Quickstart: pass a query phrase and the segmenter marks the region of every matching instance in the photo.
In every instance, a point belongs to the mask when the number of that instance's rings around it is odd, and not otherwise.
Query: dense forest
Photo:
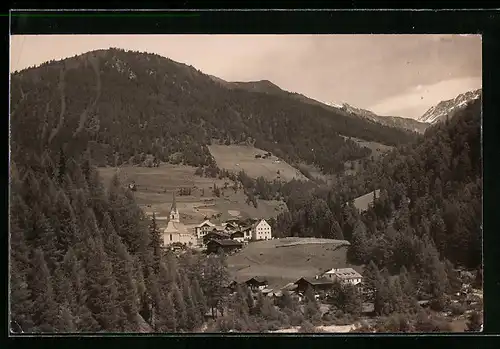
[[[323,237],[349,240],[352,244],[350,255],[352,262],[365,265],[372,261],[382,268],[386,267],[394,272],[403,267],[426,265],[423,261],[417,262],[418,254],[427,247],[437,250],[441,259],[447,259],[455,265],[470,268],[481,267],[482,215],[482,179],[480,127],[481,117],[481,101],[478,100],[446,122],[438,124],[428,129],[423,138],[410,145],[399,147],[377,161],[368,161],[364,170],[355,176],[340,176],[332,187],[311,182],[294,181],[284,184],[276,181],[268,182],[261,178],[254,180],[242,173],[239,177],[250,196],[265,199],[283,198],[288,206],[288,211],[280,214],[272,223],[277,236]],[[379,196],[374,198],[374,203],[366,212],[361,212],[353,205],[353,199],[376,189],[380,190]]]
[[[268,151],[292,163],[304,162],[314,164],[325,172],[341,172],[345,161],[359,159],[370,155],[370,150],[340,136],[354,137],[390,145],[404,144],[416,139],[418,135],[398,128],[387,127],[362,118],[357,118],[335,109],[330,110],[285,95],[264,93],[226,87],[193,68],[153,54],[110,49],[95,51],[61,61],[54,61],[13,74],[11,78],[11,101],[13,140],[13,153],[21,156],[27,151],[41,154],[46,144],[57,151],[68,139],[78,140],[71,149],[64,149],[68,156],[81,153],[89,145],[96,165],[119,165],[126,162],[139,163],[149,154],[161,161],[181,162],[196,166],[210,166],[213,160],[206,146],[214,141],[226,144],[247,143]]]
[[[226,287],[230,280],[224,256],[208,255],[192,251],[179,255],[163,250],[155,220],[149,221],[135,203],[133,196],[115,177],[107,188],[103,187],[96,170],[91,164],[89,150],[80,160],[68,159],[62,151],[53,153],[46,151],[39,157],[33,154],[29,164],[13,163],[11,169],[10,274],[10,322],[25,333],[110,332],[183,332],[204,331],[221,332],[234,331],[261,332],[291,326],[300,326],[307,333],[313,325],[349,322],[360,313],[360,297],[353,297],[353,290],[339,286],[339,294],[331,300],[332,306],[339,307],[338,313],[321,317],[318,303],[310,291],[306,293],[306,304],[301,307],[296,299],[286,292],[276,307],[271,299],[260,294],[254,297],[249,289],[239,286],[233,293]]]
[[[317,332],[314,326],[351,324],[361,317],[363,297],[354,286],[338,284],[323,302],[331,309],[322,315],[319,303],[310,289],[306,292],[304,301],[300,302],[286,290],[276,302],[260,293],[255,296],[247,287],[238,286],[233,292],[227,288],[230,280],[224,255],[207,255],[193,251],[178,255],[162,249],[159,231],[154,220],[147,219],[134,201],[132,192],[114,178],[107,188],[103,186],[87,152],[80,159],[66,158],[63,151],[51,153],[47,151],[40,157],[33,155],[28,164],[12,162],[11,169],[10,272],[10,298],[11,322],[26,332],[191,332],[195,331],[224,332],[234,331],[261,332],[296,326],[303,332]],[[418,250],[402,250],[399,256],[408,258],[409,268],[399,260],[400,269],[395,273],[375,258],[376,252],[355,254],[365,245],[354,242],[354,258],[373,258],[364,270],[365,284],[379,319],[374,330],[398,332],[429,332],[450,330],[448,323],[435,314],[431,316],[416,303],[425,294],[433,301],[432,307],[437,310],[449,308],[458,315],[464,312],[463,306],[446,304],[446,294],[458,290],[457,275],[450,261],[440,259],[439,253],[431,239],[400,235],[399,241],[405,243],[411,238]],[[470,317],[469,329],[478,330],[481,319],[475,311]],[[357,331],[372,331],[374,326],[363,326]]]

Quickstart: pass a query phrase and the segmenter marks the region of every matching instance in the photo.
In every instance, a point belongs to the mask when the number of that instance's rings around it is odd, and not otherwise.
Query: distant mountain
[[[434,124],[446,120],[446,118],[451,117],[456,111],[464,109],[465,107],[473,101],[478,99],[482,94],[482,89],[476,89],[478,90],[469,91],[465,93],[459,95],[453,99],[443,101],[427,110],[418,120],[419,121],[431,124]]]
[[[247,143],[270,152],[291,164],[303,162],[316,165],[325,172],[342,171],[344,161],[359,159],[370,155],[370,150],[345,139],[341,135],[394,146],[414,141],[415,135],[404,130],[384,126],[363,118],[353,118],[343,111],[330,107],[301,95],[285,91],[267,80],[247,83],[230,83],[218,78],[211,77],[192,67],[154,54],[110,49],[94,51],[60,61],[53,61],[11,75],[11,146],[13,155],[40,154],[47,148],[58,150],[64,148],[67,153],[75,154],[90,146],[93,159],[100,165],[119,165],[123,163],[141,164],[150,155],[159,160],[198,166],[213,166],[214,162],[206,146],[214,142],[233,144]]]
[[[429,125],[427,123],[408,118],[393,116],[381,116],[376,114],[371,111],[364,109],[354,107],[346,103],[341,104],[343,105],[337,106],[341,109],[352,115],[360,116],[367,119],[386,126],[393,127],[401,128],[419,133],[423,133]]]
[[[211,78],[216,82],[227,88],[238,90],[244,90],[249,92],[253,92],[262,93],[284,97],[293,98],[305,103],[325,107],[329,106],[318,101],[307,97],[301,94],[284,90],[275,84],[268,80],[253,81],[243,82],[229,82],[217,77],[210,75]]]
[[[368,110],[354,107],[346,103],[340,105],[332,103],[323,103],[300,94],[283,90],[278,86],[267,80],[244,82],[228,82],[214,76],[210,76],[214,81],[218,82],[225,87],[233,89],[241,89],[252,92],[257,92],[276,95],[293,98],[309,104],[320,106],[328,110],[338,113],[340,112],[346,115],[361,117],[385,126],[400,128],[414,132],[422,133],[430,125],[416,120],[401,117],[385,116],[380,116]]]

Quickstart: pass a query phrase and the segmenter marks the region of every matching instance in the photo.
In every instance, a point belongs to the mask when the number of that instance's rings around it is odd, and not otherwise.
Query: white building
[[[252,226],[252,239],[255,240],[270,240],[272,237],[271,226],[263,219],[253,225]]]
[[[180,222],[180,215],[176,205],[175,193],[174,192],[172,206],[167,226],[164,230],[163,234],[163,238],[164,246],[167,246],[173,243],[179,243],[191,246],[195,244],[196,240],[195,235],[190,232],[183,223]]]
[[[213,229],[215,226],[216,228],[215,224],[212,223],[208,220],[206,220],[199,224],[200,225],[195,226],[195,232],[198,239],[199,239],[203,238],[206,234],[214,230]]]
[[[322,275],[325,277],[330,279],[334,281],[337,280],[344,283],[349,283],[353,285],[356,285],[362,282],[362,276],[352,268],[333,268]]]

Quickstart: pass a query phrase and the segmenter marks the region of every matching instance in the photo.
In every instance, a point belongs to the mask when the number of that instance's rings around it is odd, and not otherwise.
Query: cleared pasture
[[[216,160],[218,167],[237,173],[242,170],[246,172],[249,177],[256,178],[261,176],[269,180],[279,179],[287,182],[293,179],[309,180],[298,170],[281,159],[279,159],[273,155],[267,158],[255,158],[256,155],[265,155],[266,151],[249,146],[241,145],[210,145],[208,147],[212,155]]]
[[[281,201],[272,201],[258,200],[258,208],[246,203],[246,197],[242,190],[233,191],[232,187],[233,183],[227,179],[218,179],[201,177],[194,174],[196,169],[190,166],[166,164],[160,164],[160,167],[153,168],[133,166],[124,166],[119,168],[109,167],[98,169],[101,177],[107,185],[116,172],[124,186],[134,182],[137,189],[134,193],[136,200],[146,213],[151,214],[155,212],[157,216],[168,216],[172,203],[172,194],[182,188],[191,188],[191,195],[185,196],[176,195],[177,206],[181,215],[181,220],[186,224],[200,223],[206,217],[221,214],[221,218],[228,217],[244,217],[267,218],[274,217],[287,206]],[[221,189],[221,197],[216,197],[213,193],[213,184]],[[227,189],[223,188],[227,182]],[[164,224],[160,221],[160,225]]]

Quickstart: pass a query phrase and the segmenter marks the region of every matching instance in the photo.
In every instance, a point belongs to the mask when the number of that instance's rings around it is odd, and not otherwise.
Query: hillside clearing
[[[119,168],[109,167],[103,167],[98,169],[100,176],[107,185],[116,172],[123,185],[127,185],[134,182],[137,189],[134,193],[137,202],[142,209],[148,214],[155,212],[157,216],[168,216],[172,202],[172,193],[182,188],[191,188],[191,195],[184,196],[176,195],[177,206],[181,215],[181,220],[186,224],[194,224],[199,223],[206,217],[221,214],[221,218],[239,217],[246,218],[250,217],[265,218],[274,217],[287,207],[283,202],[274,200],[257,200],[258,207],[246,204],[246,197],[241,189],[234,191],[231,187],[233,183],[229,179],[207,178],[194,175],[196,168],[190,166],[166,164],[160,164],[160,167],[152,167],[124,166]],[[221,197],[216,197],[213,193],[213,187],[215,183],[221,190]],[[224,189],[224,183],[228,183],[228,188]],[[159,221],[160,226],[165,222]]]
[[[256,155],[263,155],[267,153],[266,151],[249,146],[241,145],[211,145],[207,147],[216,161],[219,168],[237,173],[243,170],[249,177],[256,178],[261,176],[268,180],[280,179],[284,181],[289,181],[293,179],[300,179],[305,181],[309,180],[298,170],[281,159],[274,156],[267,158],[255,158]]]
[[[271,288],[279,288],[302,277],[312,277],[333,267],[353,267],[346,262],[347,241],[337,240],[306,238],[297,238],[291,237],[250,243],[238,253],[228,257],[228,266],[232,277],[240,283],[254,276],[260,276],[267,279]],[[360,270],[358,266],[353,268]]]
[[[358,197],[354,199],[354,205],[357,209],[361,211],[367,211],[371,203],[372,205],[374,201],[374,193],[377,198],[380,196],[380,190],[378,189],[376,190],[368,193],[364,195]]]

